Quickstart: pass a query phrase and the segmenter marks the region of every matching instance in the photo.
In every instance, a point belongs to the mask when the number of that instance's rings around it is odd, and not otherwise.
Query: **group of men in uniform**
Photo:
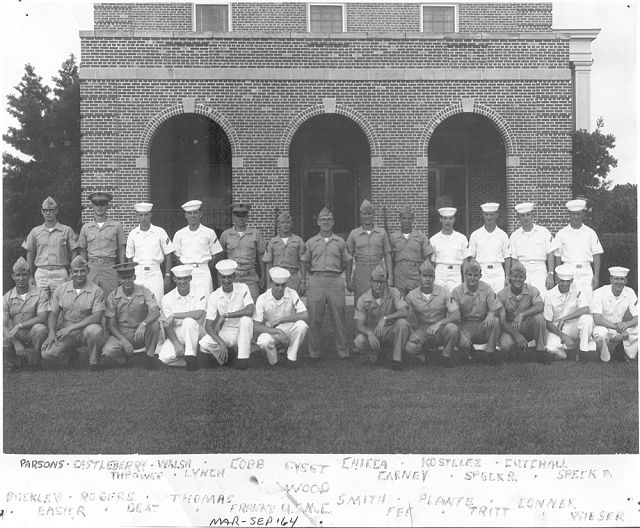
[[[628,268],[610,267],[611,284],[597,288],[602,248],[595,232],[583,223],[585,201],[567,201],[570,223],[553,238],[547,229],[533,223],[533,203],[516,205],[521,227],[509,236],[497,226],[499,203],[482,204],[484,224],[467,238],[454,229],[456,208],[445,207],[438,209],[442,230],[430,238],[413,227],[414,214],[408,206],[399,211],[400,229],[390,234],[374,224],[375,210],[367,199],[360,207],[361,225],[351,231],[345,240],[333,232],[333,213],[325,206],[317,216],[318,233],[305,242],[291,231],[291,216],[285,212],[278,217],[278,233],[265,244],[259,231],[247,225],[250,206],[241,203],[232,206],[233,226],[218,236],[202,223],[201,201],[194,199],[182,205],[187,223],[171,240],[164,229],[151,223],[153,204],[135,204],[138,224],[126,237],[122,225],[106,216],[112,195],[103,191],[89,195],[95,218],[83,226],[77,241],[72,229],[57,222],[58,206],[50,196],[41,204],[44,224],[33,229],[24,244],[28,259],[20,258],[13,268],[14,287],[4,295],[4,343],[15,368],[40,366],[41,361],[74,362],[82,345],[88,348],[90,369],[126,364],[140,353],[147,368],[156,368],[158,363],[190,369],[231,362],[240,369],[247,368],[252,350],[263,349],[270,364],[278,363],[278,351],[286,352],[285,364],[295,367],[300,346],[308,330],[308,354],[313,361],[320,358],[325,310],[329,312],[338,357],[351,357],[345,329],[346,290],[354,292],[356,332],[354,348],[376,362],[384,360],[384,346],[392,347],[391,368],[401,369],[403,352],[427,362],[427,352],[440,349],[443,365],[453,366],[456,352],[465,360],[476,356],[494,365],[535,345],[537,361],[547,364],[570,353],[583,362],[597,349],[604,362],[621,343],[620,357],[627,360],[637,356],[637,295],[626,285]],[[213,291],[212,270],[216,269],[218,289]]]

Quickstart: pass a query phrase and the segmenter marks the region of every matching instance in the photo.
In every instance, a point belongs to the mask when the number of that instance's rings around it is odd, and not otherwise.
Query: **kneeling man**
[[[408,307],[396,288],[388,286],[387,279],[387,271],[379,265],[371,271],[370,280],[371,288],[361,295],[358,299],[355,312],[356,328],[358,334],[354,340],[354,344],[357,350],[361,351],[372,352],[371,359],[375,362],[379,361],[384,344],[393,344],[392,369],[397,370],[401,369],[401,357],[410,333],[410,327],[406,319],[408,315]]]
[[[500,306],[495,294],[490,285],[480,280],[482,274],[481,265],[474,259],[468,261],[464,267],[464,282],[452,291],[452,300],[456,303],[460,318],[458,348],[471,354],[474,344],[486,344],[487,361],[492,365],[500,365],[501,361],[496,352],[496,345],[500,331],[500,322],[496,314]]]
[[[609,349],[610,345],[614,348],[621,342],[624,350],[618,358],[624,361],[637,357],[638,347],[638,320],[637,297],[634,291],[626,286],[629,269],[617,266],[609,268],[611,284],[597,289],[593,294],[591,309],[594,322],[593,336],[600,351],[600,359],[605,362],[609,361],[611,357]]]
[[[254,309],[253,299],[251,295],[250,287],[244,283],[236,282],[236,270],[238,266],[237,261],[227,259],[217,262],[216,267],[218,274],[218,282],[221,286],[210,295],[207,304],[205,329],[206,333],[200,341],[200,347],[202,352],[213,355],[221,366],[228,361],[228,347],[237,347],[238,351],[237,360],[237,368],[242,369],[248,368],[253,330],[253,323],[252,316]]]
[[[156,367],[154,355],[160,331],[160,326],[158,320],[160,316],[160,309],[154,293],[144,286],[133,283],[136,279],[135,269],[137,265],[134,261],[113,266],[117,273],[119,286],[107,297],[106,308],[107,326],[111,335],[108,339],[103,349],[103,356],[113,361],[119,365],[123,365],[132,358],[135,351],[143,347],[146,349],[145,364],[146,368],[151,369]]]
[[[458,340],[459,330],[455,323],[459,318],[457,307],[452,301],[450,294],[446,288],[435,284],[435,269],[431,261],[426,261],[419,267],[419,278],[420,286],[410,291],[406,297],[406,303],[417,321],[417,328],[413,329],[406,346],[405,350],[414,356],[421,353],[425,344],[436,347],[443,344],[443,364],[447,367],[452,367],[452,351]]]
[[[177,287],[163,297],[162,304],[162,315],[166,338],[160,349],[159,358],[165,364],[178,367],[186,366],[187,370],[192,371],[197,370],[197,352],[198,340],[205,335],[204,321],[206,302],[206,294],[204,289],[191,287],[193,265],[178,265],[171,269]]]
[[[546,345],[546,349],[561,359],[567,359],[566,350],[576,350],[576,362],[586,362],[586,355],[588,351],[595,351],[595,343],[590,340],[593,329],[593,322],[587,297],[574,283],[575,267],[563,263],[555,269],[558,280],[558,284],[546,293],[545,299],[544,314],[548,333]]]
[[[253,318],[254,322],[254,332],[259,334],[255,341],[266,354],[268,360],[271,365],[277,364],[277,349],[287,347],[287,366],[294,367],[296,363],[298,350],[306,334],[308,327],[308,316],[306,308],[300,299],[296,291],[286,286],[290,276],[290,272],[282,267],[273,267],[268,270],[272,284],[270,289],[258,297]]]
[[[524,265],[516,260],[512,260],[509,276],[510,284],[498,293],[497,298],[500,303],[499,316],[501,326],[500,345],[503,354],[508,356],[514,348],[524,352],[528,347],[528,341],[535,340],[536,346],[536,361],[547,365],[551,363],[549,354],[545,352],[546,336],[546,323],[542,313],[544,309],[544,301],[538,289],[525,282],[527,275]]]

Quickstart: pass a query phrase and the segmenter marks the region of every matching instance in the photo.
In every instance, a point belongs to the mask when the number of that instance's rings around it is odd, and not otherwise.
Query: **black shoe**
[[[487,361],[489,365],[498,367],[503,365],[503,363],[499,356],[495,353],[489,353],[491,354],[487,354]]]
[[[285,364],[287,368],[294,369],[298,367],[298,365],[297,361],[286,358],[285,360]]]
[[[146,355],[145,354],[144,365],[147,370],[156,370],[158,367],[155,357]]]
[[[581,364],[585,364],[587,363],[586,352],[580,350],[576,352],[576,361]]]
[[[446,368],[451,368],[454,366],[453,361],[451,357],[444,357],[443,355],[442,361],[442,365]]]
[[[22,369],[20,365],[13,363],[5,367],[5,369],[7,372],[11,372],[16,373],[21,371]]]
[[[247,370],[249,366],[249,360],[248,358],[244,358],[242,359],[236,359],[234,364],[237,369],[240,370]]]
[[[536,362],[540,363],[544,365],[549,365],[551,364],[551,360],[547,352],[546,351],[538,350],[536,353]]]
[[[402,370],[403,366],[401,361],[396,360],[392,360],[391,367],[392,370],[394,371],[398,371]]]
[[[98,364],[94,363],[90,363],[89,368],[90,371],[93,372],[98,372],[102,370],[101,366]]]
[[[77,361],[79,357],[79,352],[76,348],[72,349],[69,355],[68,367],[72,367]]]
[[[197,359],[196,357],[192,356],[185,356],[186,366],[186,370],[189,371],[196,371],[198,370]]]

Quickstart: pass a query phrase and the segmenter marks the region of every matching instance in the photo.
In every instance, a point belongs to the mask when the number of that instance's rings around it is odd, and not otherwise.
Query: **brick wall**
[[[259,3],[238,3],[232,5],[232,31],[290,31],[303,32],[307,31],[307,8],[305,3],[285,2],[281,3],[263,2]]]
[[[139,3],[108,3],[103,4],[97,3],[94,7],[94,30],[143,30],[166,31],[192,31],[192,4],[186,3],[155,3],[151,4]]]

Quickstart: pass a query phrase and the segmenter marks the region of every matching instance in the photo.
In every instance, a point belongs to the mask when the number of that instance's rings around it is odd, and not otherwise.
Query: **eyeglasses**
[[[108,205],[109,202],[107,201],[92,201],[93,205],[100,206],[104,206]]]
[[[54,208],[52,209],[42,209],[42,212],[45,213],[52,213],[57,211],[58,210]]]

